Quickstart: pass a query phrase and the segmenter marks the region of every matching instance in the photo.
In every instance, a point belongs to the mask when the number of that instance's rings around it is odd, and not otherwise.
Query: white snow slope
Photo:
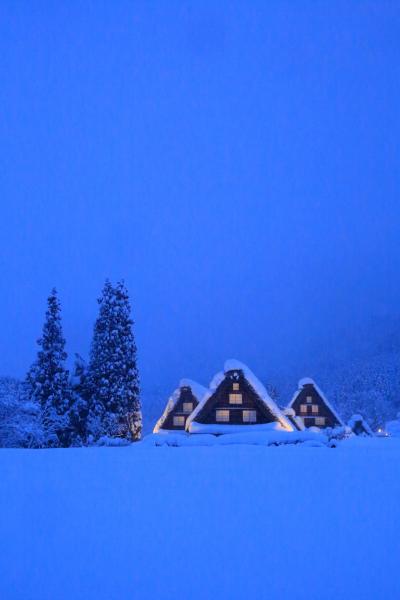
[[[400,439],[353,439],[335,449],[298,446],[270,447],[238,445],[206,447],[158,448],[139,443],[131,447],[58,450],[0,450],[0,599],[5,600],[123,600],[127,599],[150,600],[250,600],[322,600],[399,598],[400,516]]]

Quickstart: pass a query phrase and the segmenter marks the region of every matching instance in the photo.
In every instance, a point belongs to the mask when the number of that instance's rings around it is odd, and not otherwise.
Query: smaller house
[[[170,431],[176,432],[185,430],[186,422],[188,417],[197,406],[202,398],[206,394],[207,389],[201,385],[189,379],[182,379],[178,387],[169,398],[165,409],[162,415],[155,425],[153,433],[166,433]]]
[[[364,436],[374,436],[373,432],[366,420],[360,414],[356,414],[351,417],[348,423],[349,428],[350,427],[354,434]]]
[[[305,378],[299,381],[298,388],[287,408],[294,410],[296,417],[300,418],[306,428],[313,427],[323,428],[330,427],[332,428],[345,425],[322,391],[311,378]]]
[[[289,431],[293,431],[294,427],[268,394],[265,388],[245,364],[232,359],[226,361],[223,372],[217,374],[211,383],[210,388],[191,415],[187,418],[186,429],[189,433],[205,433],[219,435],[226,433],[253,432],[268,430],[272,428]]]

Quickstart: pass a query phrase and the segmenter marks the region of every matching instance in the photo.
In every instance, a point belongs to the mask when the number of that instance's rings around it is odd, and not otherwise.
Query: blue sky
[[[132,297],[143,384],[172,385],[183,375],[207,381],[230,355],[244,360],[263,376],[283,366],[293,365],[310,375],[321,352],[333,354],[347,336],[364,329],[372,317],[399,314],[399,270],[400,6],[398,2],[122,2],[4,2],[0,5],[0,181],[1,223],[0,373],[22,376],[35,356],[35,339],[40,335],[46,298],[53,284],[59,289],[69,353],[87,354],[97,309],[96,300],[105,278],[125,278]]]

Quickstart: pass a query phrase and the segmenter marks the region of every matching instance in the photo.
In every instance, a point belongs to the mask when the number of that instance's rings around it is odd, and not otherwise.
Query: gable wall
[[[183,404],[186,402],[191,402],[193,405],[193,411],[199,403],[193,394],[190,388],[186,387],[182,387],[180,391],[180,395],[179,399],[175,405],[174,409],[170,412],[167,418],[163,424],[162,429],[171,430],[185,430],[186,420],[190,413],[185,413],[183,410]],[[185,423],[181,426],[174,425],[174,416],[185,416]]]
[[[234,371],[227,374],[212,396],[208,400],[203,408],[196,417],[196,422],[204,424],[212,424],[221,423],[216,420],[216,410],[229,410],[230,416],[229,423],[224,424],[242,424],[249,425],[252,423],[243,422],[243,410],[256,410],[256,424],[270,423],[276,420],[249,384],[241,372]],[[229,393],[238,393],[242,394],[242,404],[230,404],[229,399]],[[233,390],[233,383],[239,383],[239,390]]]
[[[305,427],[317,426],[320,427],[334,427],[339,424],[335,416],[321,397],[313,385],[309,384],[304,386],[294,402],[291,406],[294,410],[297,416],[299,416],[303,419]],[[306,399],[308,395],[312,397],[312,405],[318,405],[318,413],[312,413],[311,404],[308,406],[307,413],[302,413],[300,409],[301,405],[307,405]],[[325,425],[316,425],[315,420],[316,417],[325,417]]]

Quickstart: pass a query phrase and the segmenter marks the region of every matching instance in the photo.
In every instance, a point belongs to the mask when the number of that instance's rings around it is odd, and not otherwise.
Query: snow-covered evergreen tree
[[[42,336],[38,341],[40,349],[35,362],[30,369],[26,378],[26,390],[27,396],[31,401],[39,403],[41,409],[44,440],[44,445],[49,447],[68,446],[70,436],[69,411],[71,400],[71,392],[69,384],[69,374],[65,367],[65,362],[67,357],[61,323],[61,309],[56,290],[53,289],[48,299],[48,307],[46,313]]]
[[[99,315],[95,324],[89,364],[85,380],[85,394],[90,400],[90,410],[88,422],[88,431],[94,440],[104,437],[122,437],[133,440],[139,439],[141,435],[142,423],[139,395],[139,381],[136,357],[136,351],[128,292],[123,282],[119,282],[114,288],[107,279],[99,303]]]

